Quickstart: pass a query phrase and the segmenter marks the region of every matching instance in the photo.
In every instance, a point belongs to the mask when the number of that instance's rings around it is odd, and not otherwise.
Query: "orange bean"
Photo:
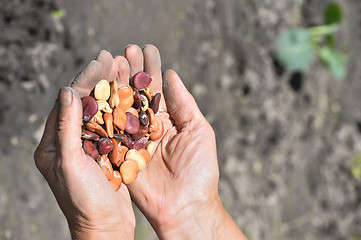
[[[155,116],[155,120],[157,128],[156,131],[152,132],[150,135],[150,139],[153,141],[160,139],[163,135],[164,131],[164,128],[162,120],[159,118],[161,117]]]
[[[150,153],[145,149],[139,149],[138,152],[142,155],[146,162],[147,163],[149,163],[151,158]]]
[[[157,130],[157,127],[155,119],[155,115],[152,109],[150,108],[149,107],[146,111],[148,115],[149,122],[149,126],[148,128],[149,132],[153,132]]]
[[[129,184],[135,181],[138,175],[139,170],[138,165],[134,160],[127,160],[122,163],[119,170],[122,177],[122,180],[124,184]]]
[[[122,178],[120,173],[116,170],[114,170],[113,173],[113,178],[110,180],[108,181],[110,182],[112,186],[115,191],[119,190],[119,189],[121,186],[122,182]]]
[[[113,164],[119,167],[121,163],[120,157],[120,153],[118,148],[118,144],[116,140],[113,137],[111,140],[113,144],[113,149],[108,155],[109,159],[111,162]]]
[[[125,112],[122,108],[118,107],[114,109],[113,114],[113,119],[115,127],[122,131],[125,130],[126,122],[127,122],[127,118]]]
[[[102,155],[98,157],[97,161],[107,178],[109,180],[111,180],[113,177],[113,169],[111,164],[107,156],[106,155]]]
[[[105,113],[103,116],[103,118],[105,123],[106,131],[109,137],[109,138],[113,138],[114,134],[113,121],[113,115],[110,113]]]
[[[125,110],[129,108],[133,105],[134,101],[133,95],[133,91],[132,87],[128,86],[123,86],[118,89],[119,103],[119,107],[120,107]]]
[[[95,121],[91,120],[85,125],[85,126],[87,130],[92,131],[90,132],[94,132],[101,136],[101,137],[106,138],[108,137],[108,135],[104,129],[98,124]]]

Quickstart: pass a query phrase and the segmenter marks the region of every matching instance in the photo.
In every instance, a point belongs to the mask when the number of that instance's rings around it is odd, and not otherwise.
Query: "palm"
[[[169,219],[175,216],[180,210],[192,205],[194,203],[210,197],[217,194],[218,176],[218,167],[216,158],[214,137],[208,134],[207,129],[199,125],[193,125],[187,124],[181,127],[176,126],[172,126],[168,113],[161,113],[160,115],[166,127],[164,136],[158,144],[150,162],[146,169],[139,173],[136,182],[130,185],[132,197],[138,206],[150,220],[157,217],[160,214],[169,214]],[[183,201],[176,201],[181,198]],[[168,211],[172,208],[172,212]]]

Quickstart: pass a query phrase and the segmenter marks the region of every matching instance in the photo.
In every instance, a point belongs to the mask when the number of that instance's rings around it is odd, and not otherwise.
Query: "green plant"
[[[306,28],[295,28],[283,30],[279,35],[278,44],[278,60],[286,67],[295,71],[306,72],[314,59],[315,55],[319,57],[335,78],[344,78],[346,74],[346,56],[335,48],[334,39],[334,35],[338,30],[342,20],[343,15],[340,6],[335,3],[331,3],[326,8],[324,16],[325,25]]]
[[[361,153],[351,158],[351,170],[352,176],[356,179],[361,179]]]

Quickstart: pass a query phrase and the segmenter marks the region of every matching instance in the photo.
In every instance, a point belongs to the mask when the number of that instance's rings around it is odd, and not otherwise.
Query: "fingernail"
[[[101,50],[96,59],[97,61],[99,59],[101,55],[108,53],[111,54],[109,52],[105,50]]]
[[[125,50],[130,46],[134,44],[128,44],[125,48]]]
[[[72,102],[73,96],[73,92],[71,87],[66,86],[61,89],[59,93],[59,101],[62,106],[65,107],[69,106]]]
[[[142,51],[143,50],[150,44],[146,44],[142,47]]]

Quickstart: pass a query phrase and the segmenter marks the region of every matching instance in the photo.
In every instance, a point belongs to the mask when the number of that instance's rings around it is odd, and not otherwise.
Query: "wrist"
[[[130,239],[134,239],[134,235],[135,223],[130,221],[128,222],[123,219],[114,219],[114,218],[110,221],[93,221],[95,220],[89,221],[79,220],[71,222],[68,222],[71,235],[72,239],[82,240],[85,239],[116,239],[126,240]]]
[[[163,219],[157,222],[156,226],[154,226],[155,230],[158,235],[160,239],[213,239],[216,234],[217,236],[217,230],[220,224],[224,218],[226,213],[218,196],[215,199],[211,201],[199,203],[185,207],[176,214]]]

